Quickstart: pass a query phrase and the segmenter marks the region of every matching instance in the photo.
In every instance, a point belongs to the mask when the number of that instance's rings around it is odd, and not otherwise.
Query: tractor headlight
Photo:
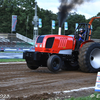
[[[40,44],[40,49],[42,46],[42,44]]]
[[[38,47],[37,43],[35,46],[36,47]]]

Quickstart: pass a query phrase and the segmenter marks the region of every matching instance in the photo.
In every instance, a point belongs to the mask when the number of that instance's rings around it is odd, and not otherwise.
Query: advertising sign
[[[96,81],[95,90],[96,92],[100,92],[100,72],[98,72]]]
[[[12,15],[12,32],[15,31],[16,31],[17,18],[17,15]]]
[[[64,27],[65,30],[68,30],[68,24],[69,23],[65,22]]]
[[[42,19],[39,18],[39,28],[42,28]]]
[[[55,29],[55,22],[56,21],[52,20],[52,29]]]

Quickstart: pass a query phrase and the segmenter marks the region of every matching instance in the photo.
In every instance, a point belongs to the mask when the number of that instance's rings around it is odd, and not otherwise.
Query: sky
[[[78,6],[77,4],[76,9],[74,9],[70,12],[77,12],[75,13],[83,15],[87,18],[85,19],[88,19],[92,17],[97,15],[100,11],[100,0],[90,0],[90,2],[85,2],[82,4]],[[46,0],[36,0],[37,3],[39,7],[45,9],[46,10],[50,10],[54,13],[57,13],[58,12],[58,8],[60,5],[60,4],[59,0],[48,0],[50,1]]]

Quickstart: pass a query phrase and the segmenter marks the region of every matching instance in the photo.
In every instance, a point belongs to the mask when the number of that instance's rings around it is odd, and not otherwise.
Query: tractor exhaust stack
[[[61,35],[61,29],[63,28],[59,27],[58,34],[59,35]]]

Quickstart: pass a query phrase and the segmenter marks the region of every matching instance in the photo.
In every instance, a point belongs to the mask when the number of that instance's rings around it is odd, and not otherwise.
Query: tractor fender
[[[91,42],[95,42],[92,40],[88,40],[83,42],[82,42],[80,46],[80,48],[82,48],[84,44]]]

